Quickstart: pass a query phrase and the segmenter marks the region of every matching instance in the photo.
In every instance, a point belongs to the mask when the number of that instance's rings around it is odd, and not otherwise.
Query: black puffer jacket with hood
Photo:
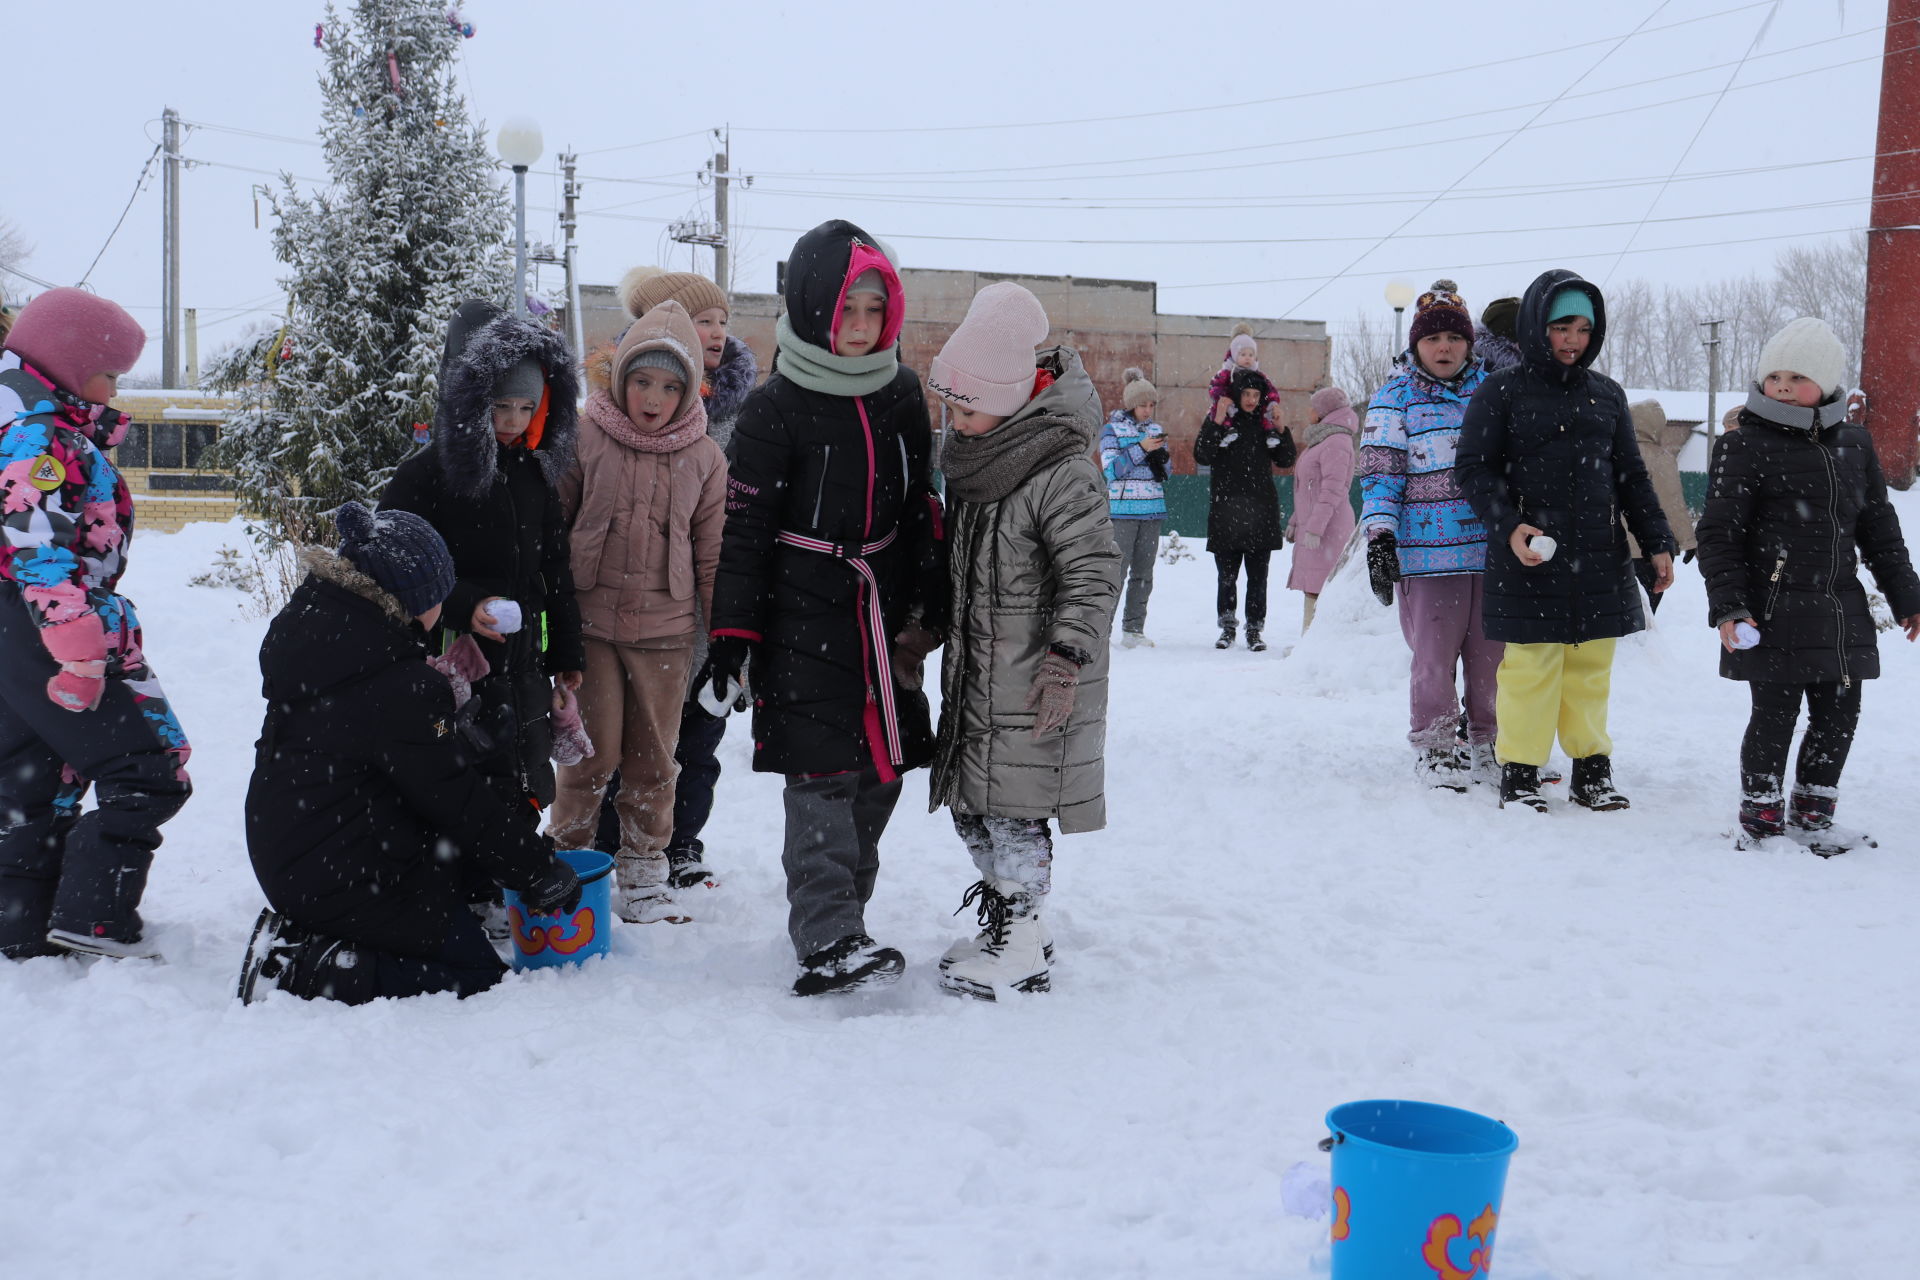
[[[726,524],[713,604],[712,633],[753,640],[754,769],[771,773],[827,773],[878,767],[883,776],[929,762],[933,732],[924,694],[896,689],[892,716],[884,705],[878,668],[889,661],[865,624],[870,586],[845,556],[778,542],[781,533],[817,540],[843,553],[891,539],[885,548],[863,557],[877,588],[887,646],[915,616],[936,631],[944,629],[946,577],[940,506],[930,484],[931,425],[919,378],[903,364],[880,390],[856,397],[807,388],[781,372],[777,359],[772,375],[746,399],[731,442]],[[786,319],[802,342],[830,351],[845,291],[865,269],[879,270],[888,287],[888,311],[880,349],[898,342],[904,299],[898,275],[868,232],[836,219],[802,236],[792,252],[785,277]],[[902,761],[891,764],[893,743],[901,747]]]
[[[1487,638],[1504,642],[1575,644],[1632,634],[1646,625],[1620,516],[1649,554],[1674,551],[1674,543],[1639,450],[1626,395],[1618,383],[1592,370],[1607,331],[1602,291],[1569,270],[1554,269],[1538,276],[1523,297],[1517,328],[1525,362],[1487,375],[1468,405],[1456,454],[1456,475],[1462,491],[1486,527],[1488,540],[1483,625]],[[1595,314],[1590,344],[1579,362],[1562,366],[1552,355],[1547,327],[1553,298],[1569,286],[1586,293]],[[1557,541],[1557,553],[1541,566],[1525,567],[1507,545],[1515,528],[1526,522]]]
[[[469,630],[474,608],[494,595],[520,603],[525,625],[502,642],[475,637],[493,672],[473,687],[483,706],[481,721],[501,743],[501,751],[487,762],[502,795],[525,807],[526,796],[548,806],[556,793],[551,751],[549,676],[585,665],[570,565],[567,532],[555,485],[573,463],[577,426],[578,383],[570,352],[558,333],[504,313],[487,302],[470,301],[460,306],[450,326],[431,445],[403,462],[381,497],[381,508],[412,511],[439,531],[454,560],[457,578],[434,639],[438,649]],[[545,374],[545,395],[534,417],[540,436],[532,447],[499,445],[492,430],[493,387],[503,374],[529,355],[539,361]]]
[[[1721,653],[1720,675],[1735,680],[1817,683],[1869,679],[1879,676],[1878,636],[1857,567],[1863,558],[1898,619],[1920,613],[1920,589],[1868,430],[1845,421],[1844,391],[1812,409],[1776,402],[1754,390],[1739,417],[1740,427],[1719,439],[1710,466],[1706,509],[1696,528],[1700,564],[1707,583],[1710,624],[1751,616],[1762,636],[1756,648]]]

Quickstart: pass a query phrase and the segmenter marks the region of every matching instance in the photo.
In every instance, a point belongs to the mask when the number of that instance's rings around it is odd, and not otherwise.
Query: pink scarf
[[[606,390],[595,389],[586,401],[586,413],[605,433],[621,444],[641,452],[662,454],[680,451],[706,435],[707,417],[703,401],[696,395],[689,410],[660,431],[650,433],[641,431],[620,407],[614,403]]]

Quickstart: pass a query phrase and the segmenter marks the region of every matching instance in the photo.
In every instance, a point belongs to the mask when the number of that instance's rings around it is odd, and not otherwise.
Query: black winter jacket
[[[1721,653],[1720,674],[1728,679],[1801,683],[1849,682],[1879,676],[1877,634],[1857,568],[1856,546],[1897,618],[1920,614],[1920,588],[1867,429],[1844,422],[1843,396],[1811,409],[1774,403],[1755,391],[1740,416],[1740,427],[1719,439],[1710,465],[1708,499],[1696,531],[1701,568],[1707,582],[1710,625],[1751,616],[1762,636],[1756,648]]]
[[[1210,414],[1203,422],[1194,445],[1195,463],[1209,467],[1208,551],[1268,552],[1282,548],[1284,539],[1274,472],[1294,465],[1297,449],[1289,431],[1271,430],[1263,412],[1248,413],[1237,409],[1225,424],[1216,423]]]
[[[1523,299],[1517,328],[1525,362],[1486,376],[1467,407],[1455,460],[1458,485],[1488,530],[1483,626],[1488,639],[1506,642],[1575,644],[1631,634],[1645,627],[1644,613],[1620,516],[1649,554],[1673,551],[1675,545],[1639,450],[1625,392],[1617,383],[1589,368],[1600,353],[1607,325],[1601,290],[1569,271],[1552,269],[1533,281]],[[1546,313],[1555,295],[1569,285],[1587,292],[1595,317],[1590,346],[1574,366],[1560,366],[1549,347]],[[1559,544],[1555,557],[1536,567],[1522,565],[1507,543],[1520,523],[1532,524]]]
[[[526,623],[502,643],[475,637],[493,672],[475,686],[483,720],[512,746],[489,764],[507,798],[534,796],[544,807],[554,799],[548,676],[584,668],[580,619],[574,596],[566,525],[554,486],[558,462],[572,463],[577,427],[577,382],[567,348],[557,334],[531,323],[503,316],[485,303],[467,303],[450,329],[432,445],[403,462],[381,496],[381,508],[412,511],[439,531],[453,557],[457,578],[432,642],[439,648],[470,629],[474,608],[493,595],[520,603]],[[531,353],[547,369],[547,412],[539,450],[500,447],[492,434],[491,390],[500,373]]]
[[[518,891],[530,887],[553,863],[545,841],[513,816],[477,770],[455,710],[448,681],[425,662],[424,635],[393,598],[348,562],[324,550],[305,553],[311,573],[271,624],[259,657],[268,707],[244,809],[251,864],[271,905],[320,934],[395,952],[429,957],[439,952],[456,912],[464,911],[460,860],[472,859],[487,879]]]
[[[892,544],[866,559],[877,581],[888,643],[916,616],[934,631],[944,630],[946,573],[939,504],[930,485],[931,426],[919,379],[903,365],[884,388],[860,398],[809,390],[779,373],[775,372],[747,398],[731,443],[726,522],[715,589],[711,631],[753,639],[751,682],[754,699],[754,769],[771,773],[821,773],[857,770],[878,762],[867,705],[876,695],[876,663],[886,663],[861,626],[865,581],[844,558],[775,541],[784,532],[819,539],[849,550],[893,536]],[[853,236],[870,239],[849,223],[830,223],[797,244],[787,274],[787,316],[800,338],[822,348],[848,274]],[[904,749],[903,769],[931,760],[932,727],[924,694],[899,689],[898,718]]]

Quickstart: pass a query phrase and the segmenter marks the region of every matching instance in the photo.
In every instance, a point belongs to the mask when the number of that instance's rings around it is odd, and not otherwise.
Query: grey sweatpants
[[[871,896],[878,873],[878,843],[902,790],[900,780],[882,783],[872,767],[863,770],[816,776],[790,773],[784,793],[786,832],[782,860],[787,880],[790,937],[800,960],[852,934],[865,933],[864,907]]]
[[[982,877],[1017,883],[1037,904],[1050,889],[1053,848],[1048,820],[967,814],[953,812],[953,823]]]
[[[1122,622],[1122,632],[1142,633],[1145,625],[1163,519],[1115,518],[1112,522],[1116,547],[1120,551],[1125,595]]]

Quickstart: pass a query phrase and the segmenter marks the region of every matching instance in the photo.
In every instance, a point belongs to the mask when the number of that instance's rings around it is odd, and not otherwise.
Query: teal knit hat
[[[1586,318],[1590,323],[1597,323],[1590,295],[1584,289],[1570,285],[1561,289],[1554,294],[1548,309],[1548,323],[1575,317]]]

